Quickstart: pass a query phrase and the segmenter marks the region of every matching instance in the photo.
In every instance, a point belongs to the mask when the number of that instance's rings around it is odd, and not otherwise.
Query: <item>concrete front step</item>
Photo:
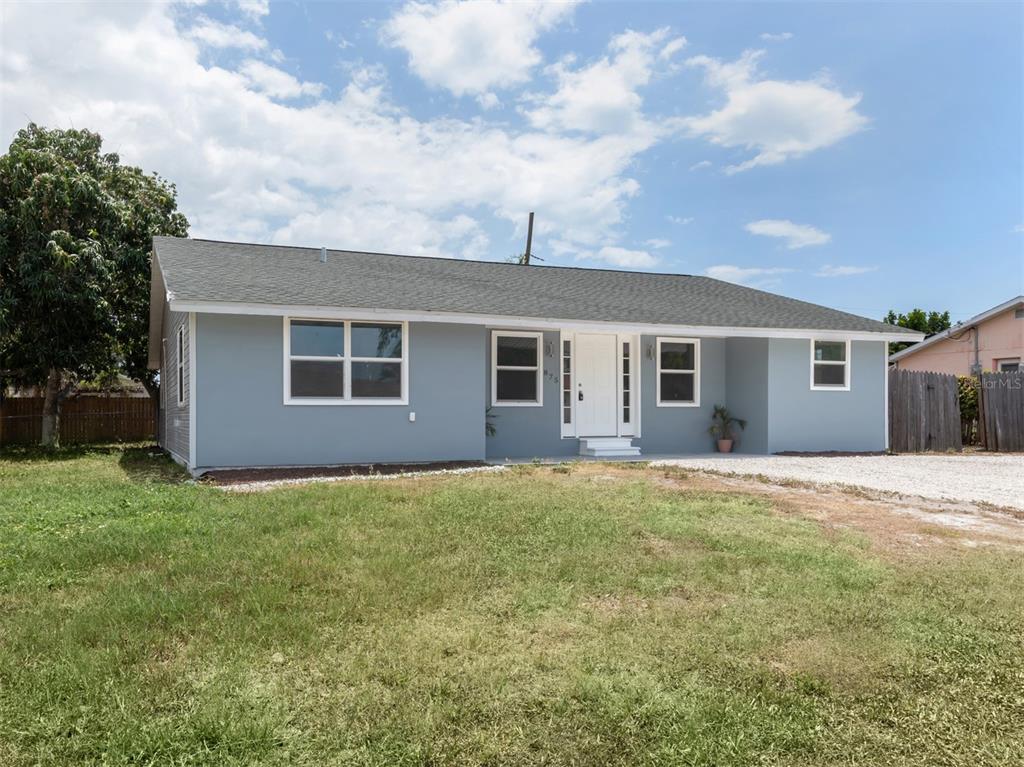
[[[580,438],[579,445],[579,454],[584,456],[597,457],[627,457],[640,455],[640,448],[632,444],[632,438],[626,437],[595,437],[588,438]]]

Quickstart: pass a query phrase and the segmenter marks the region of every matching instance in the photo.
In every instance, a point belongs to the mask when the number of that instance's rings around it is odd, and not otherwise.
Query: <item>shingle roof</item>
[[[900,333],[901,329],[873,320],[786,297],[701,276],[499,263],[335,250],[328,250],[327,263],[319,262],[319,249],[154,237],[154,247],[168,291],[179,302],[223,302],[444,312],[560,320],[727,327],[797,329]]]

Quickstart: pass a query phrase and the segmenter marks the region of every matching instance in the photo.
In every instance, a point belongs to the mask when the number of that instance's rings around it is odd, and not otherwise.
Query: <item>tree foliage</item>
[[[882,320],[888,324],[918,331],[924,333],[929,336],[947,329],[951,326],[950,314],[949,310],[942,312],[933,311],[927,312],[919,308],[915,308],[905,314],[897,314],[894,310],[890,310]],[[908,342],[892,342],[889,349],[891,354],[913,345]]]
[[[153,235],[186,236],[189,222],[177,209],[175,187],[156,175],[122,164],[117,154],[101,152],[102,137],[87,130],[49,130],[32,124],[17,133],[7,153],[0,158],[0,367],[8,383],[39,384],[59,378],[61,386],[116,370],[143,381],[152,392],[153,378],[146,365],[149,289],[149,255]]]

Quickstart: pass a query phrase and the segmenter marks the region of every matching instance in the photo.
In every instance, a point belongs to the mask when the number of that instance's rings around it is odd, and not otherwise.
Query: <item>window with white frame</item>
[[[662,407],[699,407],[700,399],[699,364],[700,350],[700,339],[658,338],[656,344],[657,376],[657,406]]]
[[[285,363],[286,401],[292,404],[405,404],[407,397],[407,360],[406,327],[404,323],[285,319],[286,358]]]
[[[850,386],[850,341],[824,341],[811,339],[811,390],[848,390]]]
[[[621,417],[623,426],[629,426],[631,422],[632,408],[631,398],[632,392],[632,371],[631,367],[632,361],[631,357],[632,347],[632,343],[627,340],[621,342],[622,398],[622,412]]]
[[[1013,358],[1011,359],[1005,359],[997,360],[997,368],[999,372],[1018,372],[1021,368],[1021,362],[1020,358]]]
[[[185,342],[184,337],[185,326],[183,324],[179,326],[176,339],[176,373],[177,403],[179,406],[184,405],[185,401]]]
[[[572,340],[563,338],[562,343],[562,422],[564,426],[570,426],[572,422],[573,405],[572,404],[573,389],[572,382]]]
[[[495,331],[492,335],[492,381],[492,405],[511,406],[541,406],[543,401],[542,375],[543,371],[541,358],[543,335],[538,332]]]

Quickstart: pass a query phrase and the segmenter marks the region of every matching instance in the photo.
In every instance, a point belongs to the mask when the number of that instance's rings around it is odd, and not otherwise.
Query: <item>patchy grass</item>
[[[777,764],[1001,765],[1018,762],[1024,750],[1024,563],[1014,550],[942,548],[934,557],[893,561],[856,533],[826,535],[815,522],[773,514],[765,496],[668,488],[661,472],[643,467],[529,466],[495,475],[314,485],[241,496],[187,481],[167,459],[134,448],[66,451],[53,456],[21,451],[0,458],[0,764],[341,764],[400,765],[651,764],[722,765]]]

